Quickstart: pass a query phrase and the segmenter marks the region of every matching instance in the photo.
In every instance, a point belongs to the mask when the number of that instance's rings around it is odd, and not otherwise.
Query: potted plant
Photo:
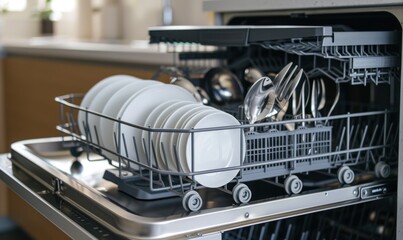
[[[41,26],[41,34],[44,35],[52,35],[53,33],[53,22],[51,18],[53,13],[53,11],[51,7],[52,0],[45,0],[45,4],[43,9],[39,11],[40,22]]]

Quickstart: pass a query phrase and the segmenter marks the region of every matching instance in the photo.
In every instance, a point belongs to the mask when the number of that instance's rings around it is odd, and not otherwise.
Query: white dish
[[[182,106],[193,102],[178,100],[172,100],[161,104],[152,111],[147,118],[144,125],[146,127],[157,128],[161,128],[166,119],[171,115],[174,110]],[[157,150],[160,143],[156,139],[156,137],[159,132],[149,132],[154,146],[155,154],[154,159],[157,161],[159,169],[167,169],[166,164],[164,160]],[[148,147],[148,138],[149,131],[143,131],[142,138],[144,138]],[[147,151],[144,149],[145,152],[149,151],[147,146]],[[143,148],[145,147],[143,144]]]
[[[114,93],[110,98],[102,110],[102,114],[109,117],[116,118],[119,112],[123,105],[128,99],[139,91],[143,89],[151,87],[162,83],[157,81],[149,80],[143,81],[138,81],[131,83],[122,89]],[[116,147],[115,138],[113,130],[114,124],[115,122],[111,120],[105,118],[101,118],[100,123],[101,134],[101,138],[103,143],[106,148],[112,151],[117,151]],[[115,155],[111,153],[105,151],[104,155],[110,159],[117,160]]]
[[[105,105],[114,93],[125,87],[130,84],[133,80],[129,78],[124,79],[120,80],[113,83],[109,84],[97,93],[91,102],[88,108],[89,109],[98,113],[101,113]],[[104,146],[101,137],[101,130],[100,123],[101,117],[93,114],[88,114],[88,122],[89,130],[91,138],[90,140],[94,143]]]
[[[138,126],[143,126],[147,118],[151,111],[163,103],[170,100],[180,100],[196,102],[196,99],[186,90],[173,85],[164,84],[162,85],[158,85],[151,88],[144,89],[134,95],[128,100],[126,102],[119,112],[117,117],[123,121]],[[127,154],[125,151],[125,145],[121,144],[120,149],[121,154],[126,155],[131,159],[135,161],[139,161],[147,165],[146,156],[142,144],[142,129],[133,127],[123,124],[122,123],[120,134],[121,143],[125,140],[121,137],[124,133],[127,150]],[[114,132],[119,133],[119,123],[114,123]]]
[[[180,133],[177,137],[176,143],[178,154],[178,159],[180,163],[182,171],[187,173],[191,172],[191,170],[188,165],[187,163],[186,156],[186,140],[183,140],[191,137],[191,133]],[[213,108],[209,108],[205,107],[205,108],[190,115],[185,119],[180,127],[182,129],[191,129],[199,120],[208,115],[216,112],[219,111]],[[194,147],[198,147],[200,146],[196,146]]]
[[[215,110],[214,108],[203,105],[199,105],[201,106],[194,107],[190,109],[179,118],[176,123],[174,127],[174,129],[183,129],[183,127],[189,119],[191,119],[194,115],[207,109]],[[174,159],[178,161],[182,172],[190,172],[188,171],[184,171],[183,167],[188,167],[181,164],[180,157],[180,155],[178,151],[178,140],[179,136],[184,133],[176,133],[178,134],[173,134],[168,141],[167,145],[171,146],[175,145],[176,147],[176,154],[172,151],[170,152],[171,156],[171,159]]]
[[[230,129],[226,130],[199,132],[194,134],[194,147],[194,153],[192,154],[192,142],[189,135],[183,135],[179,144],[179,146],[186,146],[186,161],[189,169],[193,168],[195,172],[200,171],[222,169],[229,167],[239,166],[245,157],[245,139],[240,133],[240,129]],[[201,118],[195,118],[187,123],[185,128],[193,127],[195,129],[239,125],[239,121],[229,114],[219,111],[208,114]],[[238,174],[239,170],[231,170],[229,171],[219,171],[207,174],[195,175],[195,180],[205,187],[216,188],[224,185],[229,182]],[[240,149],[241,141],[244,149]],[[192,164],[192,155],[194,158]]]
[[[167,159],[164,158],[169,166],[166,166],[166,170],[177,171],[178,167],[175,156],[173,148],[174,146],[169,143],[170,138],[178,133],[173,132],[160,132],[156,137],[156,142],[159,143],[156,151],[159,152],[161,157],[165,156]],[[188,102],[188,103],[177,108],[165,119],[163,124],[160,128],[169,129],[173,129],[180,118],[190,110],[198,107],[202,105],[199,103],[194,103]],[[165,149],[162,149],[161,145],[162,143]]]
[[[93,99],[98,93],[101,90],[105,87],[114,82],[123,80],[124,79],[131,79],[132,81],[141,80],[139,79],[131,76],[125,75],[116,75],[105,78],[96,84],[86,93],[81,102],[80,107],[85,109],[88,108],[91,103]],[[85,130],[83,124],[85,121],[85,112],[79,110],[78,115],[78,123],[79,129],[82,135],[85,135]]]

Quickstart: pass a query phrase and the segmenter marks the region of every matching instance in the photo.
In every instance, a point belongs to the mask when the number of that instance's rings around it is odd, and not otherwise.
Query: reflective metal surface
[[[225,68],[219,67],[214,67],[207,71],[203,79],[206,91],[210,96],[211,100],[217,104],[224,104],[232,102],[241,101],[243,97],[244,90],[242,85],[238,77],[229,70]]]

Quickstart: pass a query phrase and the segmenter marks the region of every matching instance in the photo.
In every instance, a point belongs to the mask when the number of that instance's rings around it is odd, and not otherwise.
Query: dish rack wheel
[[[238,204],[244,203],[248,203],[251,199],[252,195],[252,193],[248,186],[247,185],[242,183],[239,183],[234,187],[232,192],[234,201]]]
[[[295,175],[291,175],[287,177],[284,182],[284,188],[287,193],[287,194],[291,195],[292,194],[297,194],[301,192],[303,188],[303,182]]]
[[[200,207],[201,209],[203,203],[202,199],[199,194],[199,193],[193,190],[188,190],[184,195],[182,199],[182,203],[183,207],[186,211],[189,211],[194,212],[200,210]]]
[[[375,165],[375,169],[374,169],[376,177],[379,178],[387,178],[389,177],[391,173],[391,169],[390,165],[384,162],[384,161],[380,161]]]
[[[341,184],[350,184],[354,181],[355,175],[354,171],[349,167],[345,165],[341,167],[340,167],[337,172],[338,179]]]

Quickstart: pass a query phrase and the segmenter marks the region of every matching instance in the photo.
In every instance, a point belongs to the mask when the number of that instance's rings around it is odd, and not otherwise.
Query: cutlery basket
[[[196,190],[206,188],[197,181],[196,177],[205,174],[214,174],[232,171],[239,171],[231,182],[217,188],[232,195],[236,203],[246,203],[250,201],[253,193],[247,184],[251,181],[263,181],[270,185],[282,186],[288,194],[296,194],[301,192],[304,185],[300,178],[309,177],[310,173],[320,174],[326,177],[338,179],[341,184],[351,184],[354,180],[355,174],[372,173],[381,178],[389,177],[392,166],[397,155],[396,142],[398,134],[395,113],[387,110],[350,113],[326,117],[305,119],[294,119],[277,122],[269,122],[253,124],[244,124],[236,126],[227,126],[210,129],[153,129],[146,126],[138,126],[82,108],[78,104],[82,95],[74,94],[56,97],[61,109],[61,123],[56,128],[64,133],[73,137],[75,144],[71,145],[72,154],[78,156],[83,150],[90,161],[108,161],[111,165],[111,169],[105,172],[104,178],[114,182],[119,185],[119,189],[137,198],[144,199],[155,199],[180,195],[183,199],[183,207],[190,211],[195,211],[201,208],[202,200]],[[187,172],[160,169],[155,156],[154,147],[156,143],[142,139],[136,140],[115,131],[114,139],[123,138],[122,143],[115,141],[116,149],[108,149],[98,143],[99,135],[96,128],[94,130],[95,136],[91,136],[91,131],[86,131],[85,135],[80,134],[78,124],[83,124],[85,129],[94,128],[86,122],[78,123],[76,119],[77,111],[83,111],[87,117],[92,114],[149,133],[162,132],[175,133],[180,132],[184,134],[195,135],[208,131],[221,131],[235,128],[246,140],[239,142],[240,155],[245,156],[239,164],[233,167]],[[142,141],[148,159],[132,159],[117,149],[121,149],[119,145],[123,143],[125,149],[136,145],[136,141]],[[291,132],[284,127],[284,123],[294,123],[297,129]],[[191,156],[198,149],[204,146],[195,146],[191,136],[192,141]],[[114,159],[108,159],[105,153],[113,154]],[[163,146],[172,148],[176,150],[176,146]]]

